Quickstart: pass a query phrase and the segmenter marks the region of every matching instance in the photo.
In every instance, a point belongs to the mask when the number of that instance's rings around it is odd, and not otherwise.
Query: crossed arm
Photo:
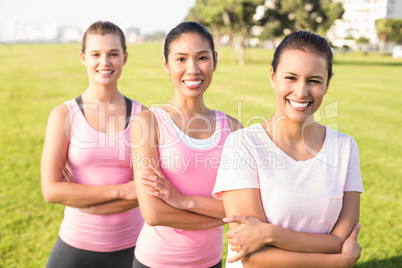
[[[135,179],[135,184],[139,201],[141,212],[147,224],[154,226],[158,225],[187,230],[192,230],[205,229],[223,225],[222,217],[225,215],[222,202],[211,197],[191,196],[187,196],[180,193],[164,176],[157,166],[159,163],[159,157],[157,148],[158,140],[158,134],[155,117],[151,111],[145,111],[135,116],[131,130],[132,152],[135,156],[136,161],[133,162],[134,177],[140,179]]]
[[[230,231],[226,234],[232,250],[238,252],[236,256],[228,260],[231,262],[241,259],[243,267],[352,267],[360,257],[361,248],[356,239],[359,229],[354,227],[358,221],[360,193],[354,192],[345,192],[342,211],[338,220],[330,234],[316,234],[297,232],[267,223],[262,207],[260,194],[258,189],[244,189],[224,192],[222,194],[226,215],[243,215],[241,216],[230,216],[224,220],[229,223]]]
[[[74,179],[66,168],[66,160],[69,143],[67,135],[70,131],[70,120],[68,108],[64,103],[56,107],[50,114],[48,121],[41,161],[41,181],[42,191],[45,201],[49,203],[57,203],[72,207],[79,208],[87,213],[100,214],[108,214],[120,212],[136,207],[138,205],[134,182],[130,182],[123,184],[115,185],[93,186],[74,183]]]

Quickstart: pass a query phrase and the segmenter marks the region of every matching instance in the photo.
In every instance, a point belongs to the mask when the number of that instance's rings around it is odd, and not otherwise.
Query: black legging
[[[79,249],[78,249],[67,244],[58,237],[54,246],[51,252],[46,268],[79,268],[83,267],[88,268],[132,268],[134,252],[135,247],[128,248],[123,250],[111,252],[97,252]]]

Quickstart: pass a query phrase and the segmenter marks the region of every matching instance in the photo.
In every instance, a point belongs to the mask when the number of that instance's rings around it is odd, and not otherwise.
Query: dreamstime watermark
[[[126,160],[127,152],[130,148],[135,150],[145,146],[152,146],[157,147],[156,136],[154,131],[159,127],[153,115],[149,122],[140,117],[126,119],[125,116],[107,116],[107,111],[114,111],[117,107],[100,102],[101,103],[85,103],[85,110],[95,110],[98,114],[98,128],[105,129],[112,124],[116,133],[105,133],[97,131],[95,135],[82,135],[81,131],[76,133],[74,128],[69,133],[66,127],[66,135],[69,139],[71,145],[82,149],[105,148],[118,149],[119,160]],[[190,137],[192,133],[211,133],[215,128],[217,116],[212,123],[205,117],[200,115],[186,121],[184,114],[179,107],[169,104],[163,104],[167,108],[172,110],[179,118],[175,122],[181,122],[181,126],[177,126],[180,130],[186,129],[186,134],[183,132],[179,132],[176,138],[168,141],[163,144],[163,148],[172,148],[184,140],[190,145],[194,140]],[[334,101],[326,105],[322,105],[315,115],[310,117],[305,122],[302,129],[302,138],[305,130],[310,125],[316,122],[329,127],[334,130],[338,130],[339,124],[339,101]],[[229,131],[220,126],[217,134],[205,144],[203,149],[213,148],[222,149],[226,146],[237,146],[243,142],[248,138],[241,135],[235,135],[237,141],[224,144],[219,144],[221,133]],[[238,101],[236,115],[234,116],[239,121],[244,123],[244,128],[256,123],[265,121],[270,118],[263,115],[255,115],[245,118],[241,101]],[[329,150],[337,150],[335,154],[338,154],[339,147],[337,142],[332,142],[331,148],[325,147],[318,151],[312,148],[305,143],[303,138],[303,145],[309,153],[325,163],[326,161],[325,153]],[[270,129],[261,129],[255,131],[269,132],[273,142],[275,145],[277,134],[277,126],[285,117],[271,118]],[[126,125],[131,125],[131,128],[138,128],[141,133],[139,140],[131,140],[129,131],[124,130]],[[185,159],[175,155],[174,163],[187,169],[191,161],[199,160],[195,159]],[[81,107],[77,104],[66,117],[68,116],[71,121],[76,120]],[[263,141],[261,144],[255,143],[249,144],[256,149],[263,149],[272,146]],[[196,120],[202,121],[203,128],[191,128],[192,123]],[[132,155],[132,161],[145,163],[148,159],[143,159]],[[211,163],[215,166],[217,162],[227,161],[223,159],[219,161],[216,159],[207,161],[205,158],[202,162]],[[260,166],[270,166],[262,163],[268,159],[258,159],[254,161],[263,164]],[[152,104],[151,107],[160,107],[162,104]],[[335,167],[338,163],[328,163]]]

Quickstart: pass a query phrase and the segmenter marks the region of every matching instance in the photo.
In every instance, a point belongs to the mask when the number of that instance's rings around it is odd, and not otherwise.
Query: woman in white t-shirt
[[[275,52],[271,68],[270,82],[276,93],[276,110],[274,115],[263,123],[253,125],[230,134],[225,144],[214,190],[214,196],[223,200],[227,217],[223,220],[229,223],[230,230],[227,234],[229,245],[227,267],[349,267],[354,265],[360,257],[361,248],[356,239],[360,228],[359,222],[360,194],[363,190],[360,168],[358,147],[352,137],[323,126],[315,121],[314,114],[319,108],[328,88],[332,74],[332,52],[326,40],[318,35],[305,31],[299,31],[286,37],[278,47]]]

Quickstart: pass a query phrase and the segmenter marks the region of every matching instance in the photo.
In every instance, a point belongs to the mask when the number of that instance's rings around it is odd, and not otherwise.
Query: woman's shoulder
[[[234,133],[234,135],[239,135],[246,134],[249,136],[257,136],[261,134],[261,132],[264,132],[265,134],[265,131],[261,125],[262,124],[257,123],[246,127],[243,127]]]
[[[68,133],[70,128],[71,121],[69,113],[70,109],[65,103],[62,103],[53,108],[49,115],[47,125],[49,129],[49,127],[52,129],[60,131],[64,133]]]
[[[244,146],[252,146],[256,144],[266,143],[266,133],[264,129],[262,128],[261,124],[254,124],[244,128],[241,128],[229,134],[228,138],[229,142],[241,143]]]
[[[223,118],[228,122],[231,132],[237,131],[238,130],[242,128],[244,128],[243,127],[240,121],[239,121],[235,118],[228,114],[222,111],[213,109],[214,113],[218,116],[222,116],[220,117]]]
[[[151,109],[147,109],[147,108],[136,114],[135,114],[133,118],[134,121],[144,121],[148,122],[154,119],[155,117],[154,113]]]
[[[132,102],[134,108],[135,107],[139,107],[140,111],[144,111],[149,109],[148,108],[138,101],[133,99],[127,98],[125,95],[124,97]]]
[[[232,132],[234,132],[238,130],[243,128],[242,124],[235,118],[229,115],[224,113],[224,114]]]
[[[334,142],[334,141],[339,143],[340,145],[343,144],[347,143],[348,144],[356,144],[356,142],[354,138],[350,135],[330,128],[331,127],[325,126],[324,126],[326,130],[326,137],[330,140],[328,141]]]
[[[50,113],[51,116],[65,116],[74,106],[78,106],[79,105],[76,100],[77,99],[71,99],[66,101],[65,101],[62,103],[53,108],[51,112]]]
[[[54,107],[50,113],[50,117],[57,117],[57,118],[61,117],[65,117],[68,113],[70,109],[69,105],[68,104],[69,101],[67,101],[65,102],[60,104],[55,107]]]

